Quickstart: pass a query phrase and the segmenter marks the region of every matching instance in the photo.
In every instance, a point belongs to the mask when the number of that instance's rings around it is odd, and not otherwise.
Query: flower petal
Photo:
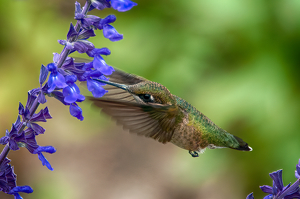
[[[138,4],[129,0],[111,0],[111,6],[116,10],[120,12],[124,12],[130,10],[132,7],[137,5]]]

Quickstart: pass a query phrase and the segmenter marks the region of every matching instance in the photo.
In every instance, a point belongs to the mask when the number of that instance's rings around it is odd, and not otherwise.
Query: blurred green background
[[[198,198],[213,199],[217,198],[230,199],[244,198],[253,191],[255,198],[262,198],[265,194],[259,189],[259,185],[272,185],[269,173],[282,168],[284,184],[295,181],[294,172],[296,164],[300,157],[300,88],[300,0],[279,0],[275,1],[259,0],[246,1],[234,0],[172,0],[156,1],[136,0],[138,6],[125,13],[118,13],[111,9],[90,12],[102,17],[115,13],[117,20],[113,25],[119,32],[124,34],[124,40],[113,43],[103,37],[101,31],[95,32],[98,36],[90,40],[98,47],[108,47],[113,53],[104,59],[110,65],[163,84],[174,94],[184,98],[220,126],[235,135],[244,139],[253,148],[253,152],[242,152],[228,149],[216,150],[208,150],[198,158],[193,158],[185,151],[171,144],[163,145],[152,140],[127,133],[108,118],[92,108],[88,101],[81,104],[85,120],[81,122],[69,115],[69,109],[57,101],[49,98],[47,104],[54,119],[42,125],[47,129],[45,135],[38,136],[38,144],[43,145],[53,145],[58,151],[54,154],[46,156],[54,168],[52,172],[43,167],[37,156],[31,154],[25,149],[8,153],[18,178],[18,185],[30,185],[35,191],[31,194],[22,194],[23,198],[42,199],[59,198],[152,199],[194,199]],[[65,39],[71,20],[74,24],[74,1],[44,0],[13,0],[0,2],[0,19],[1,23],[0,40],[0,131],[3,136],[17,117],[19,100],[25,105],[28,90],[38,87],[39,66],[52,62],[52,52],[61,52],[62,48],[57,42],[58,39]],[[13,197],[0,193],[0,199]]]

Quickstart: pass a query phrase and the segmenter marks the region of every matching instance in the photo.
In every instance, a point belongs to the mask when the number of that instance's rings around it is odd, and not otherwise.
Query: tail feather
[[[249,146],[247,146],[249,145],[240,138],[235,136],[233,137],[238,141],[239,145],[239,147],[237,148],[232,148],[234,149],[244,151],[252,151],[252,148]]]

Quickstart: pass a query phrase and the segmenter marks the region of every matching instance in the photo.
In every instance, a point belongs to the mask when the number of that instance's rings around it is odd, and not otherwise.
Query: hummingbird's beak
[[[128,89],[128,86],[123,84],[120,84],[104,80],[98,79],[93,79],[93,80],[103,83],[114,86],[121,89],[126,90]]]

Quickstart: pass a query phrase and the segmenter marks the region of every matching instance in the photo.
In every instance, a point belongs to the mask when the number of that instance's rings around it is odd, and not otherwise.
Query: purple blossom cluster
[[[5,135],[0,140],[0,144],[5,145],[0,155],[0,191],[12,195],[16,198],[21,199],[19,192],[31,193],[34,190],[29,186],[17,186],[15,174],[7,156],[10,150],[18,150],[22,147],[26,147],[29,152],[33,154],[37,154],[39,159],[49,170],[53,170],[52,166],[42,153],[55,153],[56,149],[52,146],[38,146],[36,139],[37,135],[44,134],[45,129],[37,123],[44,122],[52,118],[47,107],[36,113],[39,105],[47,103],[46,96],[56,98],[65,105],[69,106],[70,114],[80,120],[83,120],[82,111],[78,104],[86,99],[80,92],[80,88],[76,85],[76,81],[86,82],[87,87],[94,97],[102,97],[107,91],[103,88],[104,84],[95,79],[109,80],[104,76],[112,74],[114,69],[105,62],[103,55],[110,55],[110,50],[106,48],[97,48],[87,39],[96,36],[94,30],[103,30],[103,36],[111,41],[118,41],[123,39],[123,35],[118,33],[115,28],[111,25],[116,19],[115,15],[110,15],[104,18],[102,18],[92,15],[87,15],[88,12],[94,9],[102,10],[106,8],[112,8],[120,12],[124,12],[129,10],[137,4],[129,0],[88,0],[82,8],[79,2],[75,2],[75,18],[77,22],[75,26],[71,23],[66,40],[57,40],[64,48],[60,54],[56,53],[53,54],[53,62],[46,66],[42,65],[40,71],[39,82],[40,86],[29,91],[26,105],[19,104],[17,121],[13,123],[10,131],[7,130]],[[76,63],[73,58],[67,56],[76,51],[79,53],[85,53],[94,60],[87,63]]]
[[[295,199],[300,198],[300,191],[299,187],[300,183],[300,158],[299,161],[297,165],[296,166],[295,177],[297,178],[296,182],[291,185],[291,183],[290,183],[286,186],[283,185],[282,174],[282,170],[280,170],[270,173],[270,177],[272,178],[273,182],[273,186],[266,185],[260,186],[260,187],[263,192],[269,194],[263,198],[266,199]],[[246,199],[254,199],[253,193],[250,193],[247,197]]]

